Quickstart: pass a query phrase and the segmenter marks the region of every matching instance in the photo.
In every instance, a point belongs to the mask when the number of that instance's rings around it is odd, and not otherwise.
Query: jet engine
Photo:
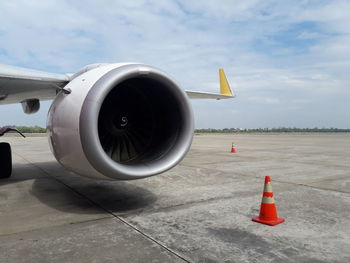
[[[190,148],[193,135],[193,113],[186,94],[173,79],[163,72],[153,67],[145,65],[127,63],[129,64],[108,64],[92,65],[73,75],[72,79],[56,97],[49,111],[47,125],[48,136],[51,149],[57,160],[67,169],[84,176],[104,179],[127,180],[143,178],[161,173],[171,168],[180,162]]]

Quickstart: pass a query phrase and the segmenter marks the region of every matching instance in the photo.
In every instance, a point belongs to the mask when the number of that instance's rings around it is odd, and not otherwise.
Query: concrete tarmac
[[[12,145],[14,165],[12,178],[0,180],[0,262],[211,262],[350,262],[350,134],[243,134],[239,135],[196,135],[189,154],[177,167],[161,175],[141,180],[120,182],[97,181],[81,177],[68,172],[56,162],[49,149],[46,137],[3,137]],[[285,223],[272,227],[252,222],[251,218],[259,214],[264,178],[267,174],[271,177],[279,216],[287,219]],[[231,142],[235,142],[237,153],[230,153]]]

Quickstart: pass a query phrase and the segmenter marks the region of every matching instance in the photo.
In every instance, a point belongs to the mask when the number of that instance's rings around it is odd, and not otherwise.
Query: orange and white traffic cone
[[[274,197],[272,189],[270,176],[266,176],[265,178],[265,182],[263,195],[261,204],[260,213],[258,217],[256,217],[252,218],[252,221],[273,226],[281,223],[285,221],[283,218],[278,218],[277,214],[277,210],[275,204]]]
[[[231,153],[236,153],[236,150],[233,143],[232,144],[231,149]]]

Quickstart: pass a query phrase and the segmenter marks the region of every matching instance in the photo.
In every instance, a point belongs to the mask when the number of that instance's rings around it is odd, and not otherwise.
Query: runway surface
[[[5,137],[1,140],[11,142],[13,152],[14,166],[13,175],[10,179],[0,180],[0,262],[189,262],[350,262],[350,134],[243,134],[239,135],[196,135],[190,152],[179,166],[161,175],[137,181],[118,182],[98,181],[83,178],[66,171],[55,160],[49,149],[46,137]],[[271,176],[279,216],[287,219],[285,223],[272,227],[252,222],[251,217],[258,216],[265,175]],[[232,141],[236,144],[237,153],[229,153]]]

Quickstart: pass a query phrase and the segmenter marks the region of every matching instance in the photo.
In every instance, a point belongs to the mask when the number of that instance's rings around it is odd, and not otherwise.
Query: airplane
[[[220,93],[215,93],[192,91],[183,91],[175,80],[161,70],[148,65],[136,63],[99,63],[85,66],[75,74],[58,74],[10,66],[0,64],[0,104],[21,103],[24,113],[29,114],[36,113],[40,108],[40,101],[47,100],[53,100],[47,116],[47,132],[50,148],[57,161],[65,168],[79,175],[97,179],[116,180],[131,180],[144,178],[162,173],[178,164],[184,157],[191,146],[194,128],[194,121],[193,114],[189,99],[230,99],[235,97],[231,90],[223,69],[219,69],[220,85]],[[0,178],[10,177],[12,170],[11,146],[7,143],[0,143]],[[13,127],[3,129],[1,135],[9,131],[15,131]]]

